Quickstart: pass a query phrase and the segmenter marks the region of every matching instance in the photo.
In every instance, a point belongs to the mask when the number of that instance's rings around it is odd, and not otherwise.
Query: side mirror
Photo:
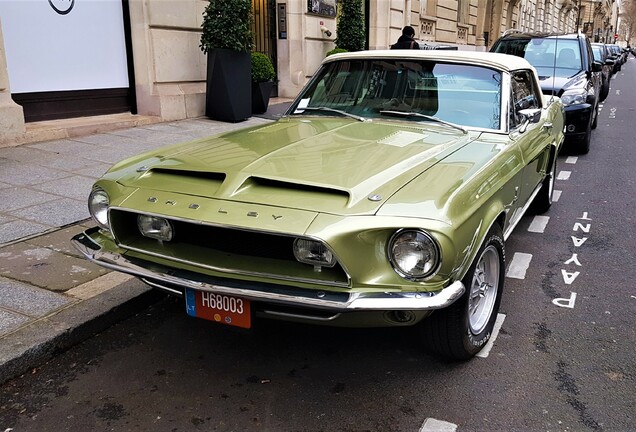
[[[613,66],[615,63],[616,62],[612,59],[609,58],[605,60],[605,65],[608,65]]]
[[[592,72],[601,72],[602,70],[602,63],[598,61],[594,60],[592,63]]]
[[[520,133],[524,133],[527,129],[528,125],[532,123],[538,123],[541,117],[541,108],[530,108],[528,109],[523,109],[519,111],[519,113],[523,119],[522,125],[520,129]]]

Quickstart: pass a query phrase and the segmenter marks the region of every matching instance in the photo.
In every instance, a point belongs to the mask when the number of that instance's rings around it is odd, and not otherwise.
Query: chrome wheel
[[[493,245],[489,245],[482,253],[475,268],[469,293],[468,304],[468,321],[471,332],[476,335],[481,333],[485,329],[489,322],[493,312],[499,288],[500,273],[501,271],[499,252]]]

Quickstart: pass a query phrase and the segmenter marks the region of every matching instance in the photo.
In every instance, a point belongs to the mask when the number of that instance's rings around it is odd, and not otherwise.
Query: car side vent
[[[212,172],[192,171],[186,170],[172,169],[158,168],[154,168],[150,170],[152,174],[159,174],[163,176],[176,176],[182,178],[190,178],[197,179],[218,181],[223,182],[226,177],[226,173]]]

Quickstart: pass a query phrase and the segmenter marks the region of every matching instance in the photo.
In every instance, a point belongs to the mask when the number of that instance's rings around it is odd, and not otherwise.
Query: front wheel
[[[598,104],[597,104],[594,111],[593,115],[594,115],[593,121],[591,127],[591,129],[596,129],[598,124]]]
[[[422,335],[427,348],[434,353],[450,360],[465,360],[469,359],[479,352],[490,339],[499,309],[504,283],[505,260],[503,235],[499,226],[494,224],[481,246],[476,257],[463,280],[466,291],[462,297],[449,307],[436,311],[426,320],[422,324]]]
[[[531,205],[531,209],[534,213],[539,214],[547,212],[551,206],[553,201],[554,189],[557,166],[557,158],[554,154],[550,171],[543,180],[541,188],[535,197]]]

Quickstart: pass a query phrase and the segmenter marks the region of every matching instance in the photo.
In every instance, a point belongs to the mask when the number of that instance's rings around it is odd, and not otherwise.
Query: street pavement
[[[71,138],[29,143],[0,149],[0,383],[36,368],[58,353],[139,311],[151,302],[158,300],[163,296],[132,277],[104,269],[82,258],[70,244],[70,237],[94,225],[87,210],[87,198],[93,183],[113,164],[127,157],[167,145],[191,140],[245,127],[267,123],[281,115],[290,104],[280,98],[280,103],[273,103],[265,114],[237,123],[227,123],[201,118],[144,125]]]

